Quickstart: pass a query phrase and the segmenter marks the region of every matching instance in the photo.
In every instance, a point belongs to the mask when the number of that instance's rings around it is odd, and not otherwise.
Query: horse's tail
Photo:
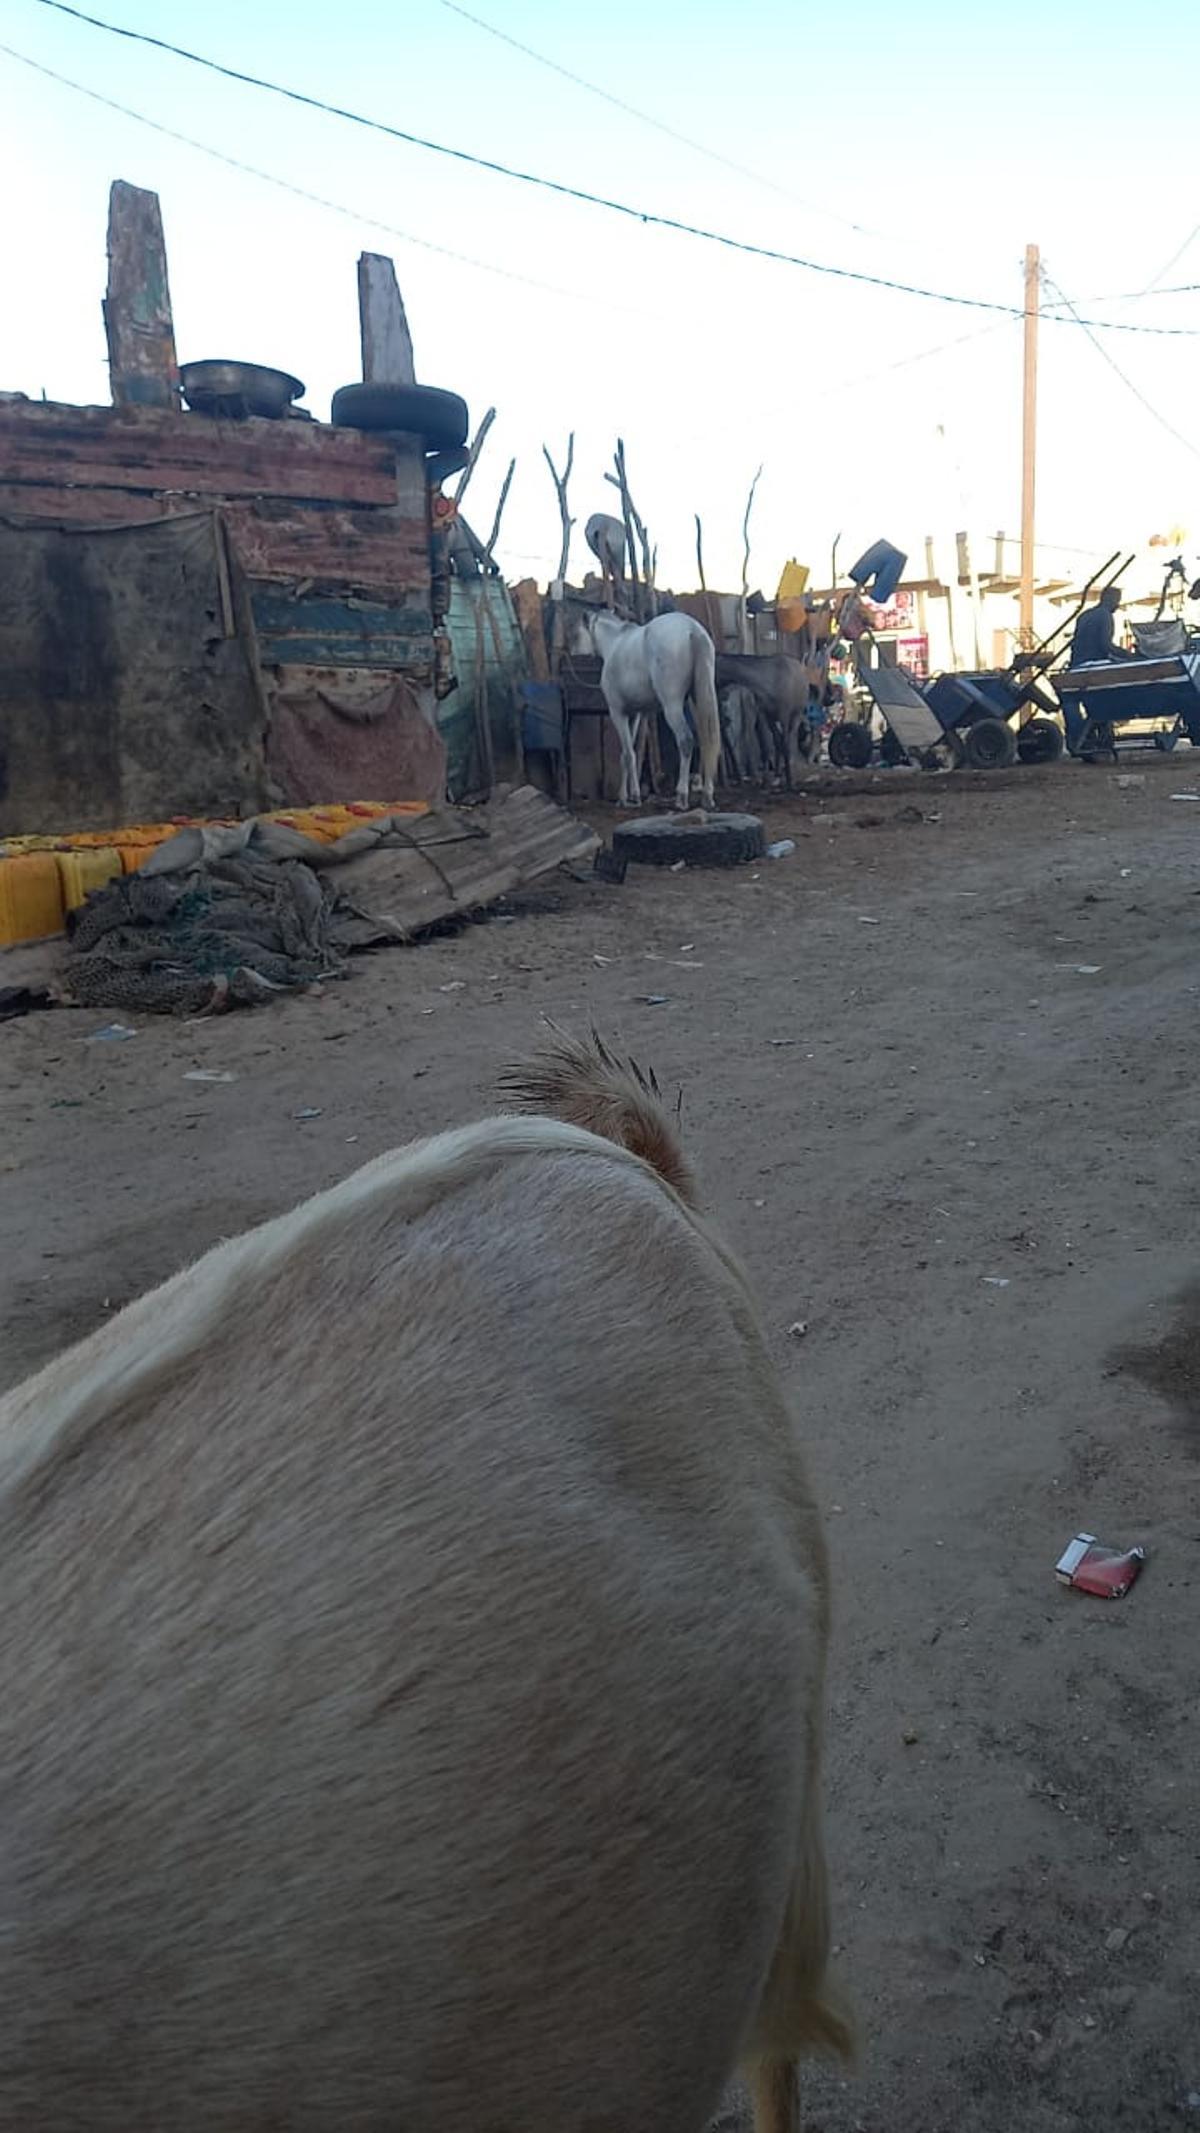
[[[704,782],[711,787],[717,778],[721,748],[721,733],[715,681],[715,650],[707,632],[699,632],[694,641],[692,668],[692,699],[694,716],[699,743]]]

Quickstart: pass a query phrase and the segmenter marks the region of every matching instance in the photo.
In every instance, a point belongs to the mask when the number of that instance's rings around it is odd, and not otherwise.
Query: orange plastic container
[[[64,906],[57,856],[51,852],[23,853],[0,860],[0,947],[43,938],[62,932],[64,925]]]
[[[60,878],[62,902],[65,911],[75,910],[84,903],[88,894],[122,873],[122,864],[119,852],[111,845],[103,847],[91,847],[59,852],[55,857]]]

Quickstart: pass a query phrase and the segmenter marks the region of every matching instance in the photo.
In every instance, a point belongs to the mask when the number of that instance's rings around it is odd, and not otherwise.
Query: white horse
[[[642,626],[594,612],[587,617],[592,642],[603,662],[599,685],[620,744],[622,760],[620,805],[638,806],[641,798],[637,751],[643,719],[661,707],[677,745],[680,766],[675,804],[683,810],[689,806],[693,742],[686,709],[690,697],[700,746],[702,798],[705,806],[715,805],[715,780],[720,759],[721,735],[715,684],[715,648],[707,630],[690,616],[678,612],[661,615]]]

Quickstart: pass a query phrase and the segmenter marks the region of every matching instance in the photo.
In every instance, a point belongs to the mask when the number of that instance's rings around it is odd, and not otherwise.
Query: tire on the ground
[[[1033,718],[1020,732],[1017,743],[1018,758],[1024,763],[1046,763],[1058,761],[1064,752],[1065,741],[1062,729],[1056,721],[1049,718]]]
[[[745,813],[717,812],[700,821],[670,817],[649,817],[621,824],[612,835],[613,855],[640,864],[673,866],[682,860],[689,866],[722,867],[741,864],[762,857],[765,846],[763,826],[758,818]]]
[[[975,770],[1007,768],[1016,758],[1017,746],[1016,737],[1007,722],[1000,718],[984,717],[967,726],[963,734],[963,757],[966,766]]]
[[[331,403],[332,424],[370,432],[389,431],[420,435],[428,450],[453,451],[465,444],[469,425],[468,408],[461,396],[441,388],[380,383],[355,383],[336,390]]]
[[[829,736],[828,745],[829,762],[835,767],[862,770],[869,766],[872,754],[872,740],[869,732],[863,724],[847,721],[834,726]]]

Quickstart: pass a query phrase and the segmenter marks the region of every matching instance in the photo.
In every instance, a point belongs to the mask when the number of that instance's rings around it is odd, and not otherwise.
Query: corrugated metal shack
[[[105,827],[174,815],[247,813],[271,803],[443,797],[446,754],[436,726],[429,487],[422,441],[293,419],[223,419],[180,411],[177,372],[152,406],[155,364],[164,362],[160,314],[166,301],[163,261],[151,363],[140,341],[122,381],[115,370],[113,407],[82,407],[0,396],[0,834]],[[110,223],[109,313],[113,307],[113,237]],[[110,352],[119,340],[108,316]]]

